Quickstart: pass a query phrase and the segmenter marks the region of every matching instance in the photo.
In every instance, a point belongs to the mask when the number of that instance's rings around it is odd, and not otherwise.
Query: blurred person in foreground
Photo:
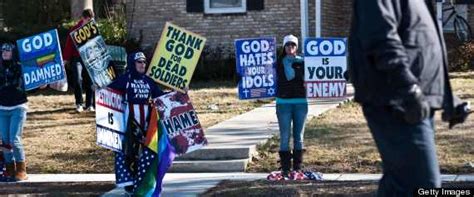
[[[432,2],[428,0],[355,0],[353,6],[353,18],[349,40],[350,46],[350,64],[348,72],[349,80],[353,83],[355,90],[355,101],[362,105],[363,112],[382,159],[383,167],[383,176],[379,183],[378,196],[412,196],[414,190],[421,187],[428,188],[441,187],[440,171],[436,151],[434,133],[434,121],[433,117],[436,110],[443,110],[443,121],[450,121],[450,127],[465,120],[470,109],[468,103],[463,103],[453,95],[448,75],[446,50],[441,26],[438,24]]]

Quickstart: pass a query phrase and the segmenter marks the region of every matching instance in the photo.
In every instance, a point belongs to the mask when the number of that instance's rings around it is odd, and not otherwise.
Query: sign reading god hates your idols
[[[236,59],[236,69],[241,78],[238,85],[239,97],[241,99],[253,99],[270,98],[275,96],[276,92],[276,43],[275,38],[256,38],[254,39],[239,39],[235,41]]]

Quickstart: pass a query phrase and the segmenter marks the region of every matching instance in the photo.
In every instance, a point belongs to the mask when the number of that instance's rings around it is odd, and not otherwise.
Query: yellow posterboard
[[[184,93],[184,91],[189,85],[197,63],[206,41],[206,38],[192,32],[186,30],[167,21],[166,23],[147,72],[147,75],[157,82],[161,84]]]

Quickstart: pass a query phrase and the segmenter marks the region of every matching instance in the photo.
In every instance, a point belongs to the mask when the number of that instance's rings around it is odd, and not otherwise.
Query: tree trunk
[[[79,19],[81,16],[83,10],[86,9],[92,9],[93,11],[93,0],[70,0],[71,4],[71,19]]]

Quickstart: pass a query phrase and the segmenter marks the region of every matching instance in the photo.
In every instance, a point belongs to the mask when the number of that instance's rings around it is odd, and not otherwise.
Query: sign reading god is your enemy
[[[184,90],[188,87],[197,63],[206,41],[206,38],[184,29],[171,23],[167,22],[164,28],[149,67],[147,74],[149,76],[157,82],[161,84],[184,93]]]

